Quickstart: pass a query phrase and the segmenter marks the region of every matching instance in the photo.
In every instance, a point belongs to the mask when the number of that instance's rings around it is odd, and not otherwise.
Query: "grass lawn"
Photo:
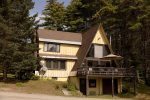
[[[52,80],[37,80],[21,81],[15,80],[13,75],[8,75],[8,80],[5,82],[3,82],[1,81],[2,79],[0,74],[0,91],[15,92],[27,93],[32,94],[30,93],[39,94],[56,95],[62,96],[63,95],[62,88],[67,87],[67,83],[63,82],[60,82]],[[131,93],[121,94],[114,96],[114,100],[116,98],[134,98],[136,100],[150,100],[150,87],[145,85],[139,84],[137,86],[137,95],[135,96]],[[99,96],[88,96],[89,98],[93,97],[91,98],[103,98],[112,99],[112,96],[110,95],[101,95]],[[73,94],[75,94],[72,96],[79,96],[78,93],[74,92]],[[132,88],[131,90],[133,90]],[[84,95],[83,97],[85,97]]]
[[[21,82],[17,81],[9,82],[0,82],[0,91],[15,92],[27,93],[32,94],[30,93],[40,94],[55,95],[63,95],[62,90],[61,92],[62,87],[67,83],[61,82],[57,82],[53,80],[29,80],[31,81]]]

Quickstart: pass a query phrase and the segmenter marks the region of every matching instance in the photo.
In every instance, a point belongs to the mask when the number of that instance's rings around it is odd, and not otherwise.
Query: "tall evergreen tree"
[[[1,29],[0,34],[0,65],[2,68],[3,76],[3,80],[6,80],[7,78],[8,67],[9,68],[10,68],[12,63],[13,58],[12,58],[14,50],[14,45],[11,40],[12,40],[12,28],[10,27],[11,25],[9,13],[9,2],[6,0],[1,0],[0,7],[0,31]]]
[[[64,3],[61,3],[56,0],[48,0],[47,2],[48,4],[46,6],[44,12],[43,10],[43,14],[45,17],[43,18],[45,21],[43,25],[44,27],[45,25],[45,28],[53,30],[63,30],[64,28],[65,18],[66,20],[65,12],[65,8],[63,4]]]
[[[36,67],[37,63],[37,59],[35,55],[35,50],[36,52],[37,48],[35,41],[35,28],[34,28],[36,24],[35,21],[35,17],[37,16],[30,17],[29,14],[29,10],[32,9],[32,8],[34,4],[32,1],[33,0],[3,0],[5,1],[4,5],[5,4],[2,8],[3,9],[1,14],[2,18],[5,21],[1,21],[1,25],[0,28],[4,30],[2,31],[1,32],[2,37],[1,41],[6,41],[1,43],[0,58],[1,59],[0,61],[3,68],[3,70],[5,70],[4,74],[6,77],[7,73],[6,71],[7,71],[15,73],[20,79],[29,79],[32,75],[32,74]],[[7,26],[6,28],[4,27]],[[4,79],[6,78],[5,76]]]
[[[67,20],[66,25],[68,28],[67,32],[68,31],[72,31],[75,32],[79,30],[78,27],[79,29],[79,25],[80,26],[85,22],[81,12],[79,10],[83,9],[82,8],[82,4],[80,0],[72,0],[69,6],[67,7],[66,12],[67,19],[65,20]]]

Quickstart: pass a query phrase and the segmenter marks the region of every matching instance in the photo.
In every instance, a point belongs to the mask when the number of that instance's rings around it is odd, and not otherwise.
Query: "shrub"
[[[76,91],[76,86],[72,83],[68,83],[67,89],[70,91]]]
[[[31,71],[21,71],[16,73],[16,78],[19,80],[29,80],[33,77],[31,76],[34,76],[34,73]]]
[[[40,78],[40,76],[34,75],[31,77],[31,80],[39,80]]]

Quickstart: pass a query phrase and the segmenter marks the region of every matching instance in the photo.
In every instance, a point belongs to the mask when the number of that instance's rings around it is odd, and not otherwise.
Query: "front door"
[[[112,92],[112,79],[110,78],[106,79],[103,79],[103,94],[111,94]],[[117,94],[118,92],[118,80],[116,79],[114,79],[114,93]]]
[[[86,79],[84,78],[80,78],[80,92],[84,93],[82,94],[85,95],[86,95]]]
[[[112,81],[111,79],[103,79],[103,94],[111,94],[112,92],[112,83],[111,85]]]

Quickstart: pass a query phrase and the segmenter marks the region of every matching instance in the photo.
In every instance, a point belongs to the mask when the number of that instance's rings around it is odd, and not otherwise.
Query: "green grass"
[[[63,94],[61,90],[66,83],[62,82],[57,82],[53,80],[29,80],[31,81],[23,82],[19,81],[15,83],[8,83],[0,82],[0,91],[4,91],[15,92],[30,93],[41,94],[56,95],[63,95]]]
[[[24,84],[20,82],[17,82],[16,85],[18,87],[24,87]]]
[[[73,84],[67,85],[68,84],[64,82],[60,82],[52,80],[44,79],[46,80],[35,80],[23,81],[19,81],[14,78],[15,76],[11,74],[8,74],[8,80],[5,82],[0,81],[0,91],[16,92],[29,93],[45,94],[52,95],[63,95],[62,91],[62,88],[68,88],[71,92],[73,96],[82,96],[76,89]],[[133,84],[131,83],[132,84],[123,83],[124,86],[122,87],[129,86],[130,88],[130,92],[122,94],[118,94],[117,96],[114,96],[114,98],[134,98],[138,100],[147,100],[144,98],[150,98],[150,87],[142,84],[137,84],[137,94],[138,95],[134,96],[133,91]],[[90,98],[103,98],[112,99],[112,96],[110,95],[101,95],[99,96],[87,96]],[[0,80],[2,80],[2,74],[0,74]]]
[[[63,87],[65,87],[67,83],[63,82],[59,82],[54,80],[44,79],[24,81],[20,81],[16,79],[15,80],[15,76],[11,74],[6,75],[8,76],[8,78],[4,83],[3,80],[2,75],[4,74],[0,73],[0,91],[16,92],[29,93],[45,94],[52,95],[63,95],[62,91],[61,91]]]

